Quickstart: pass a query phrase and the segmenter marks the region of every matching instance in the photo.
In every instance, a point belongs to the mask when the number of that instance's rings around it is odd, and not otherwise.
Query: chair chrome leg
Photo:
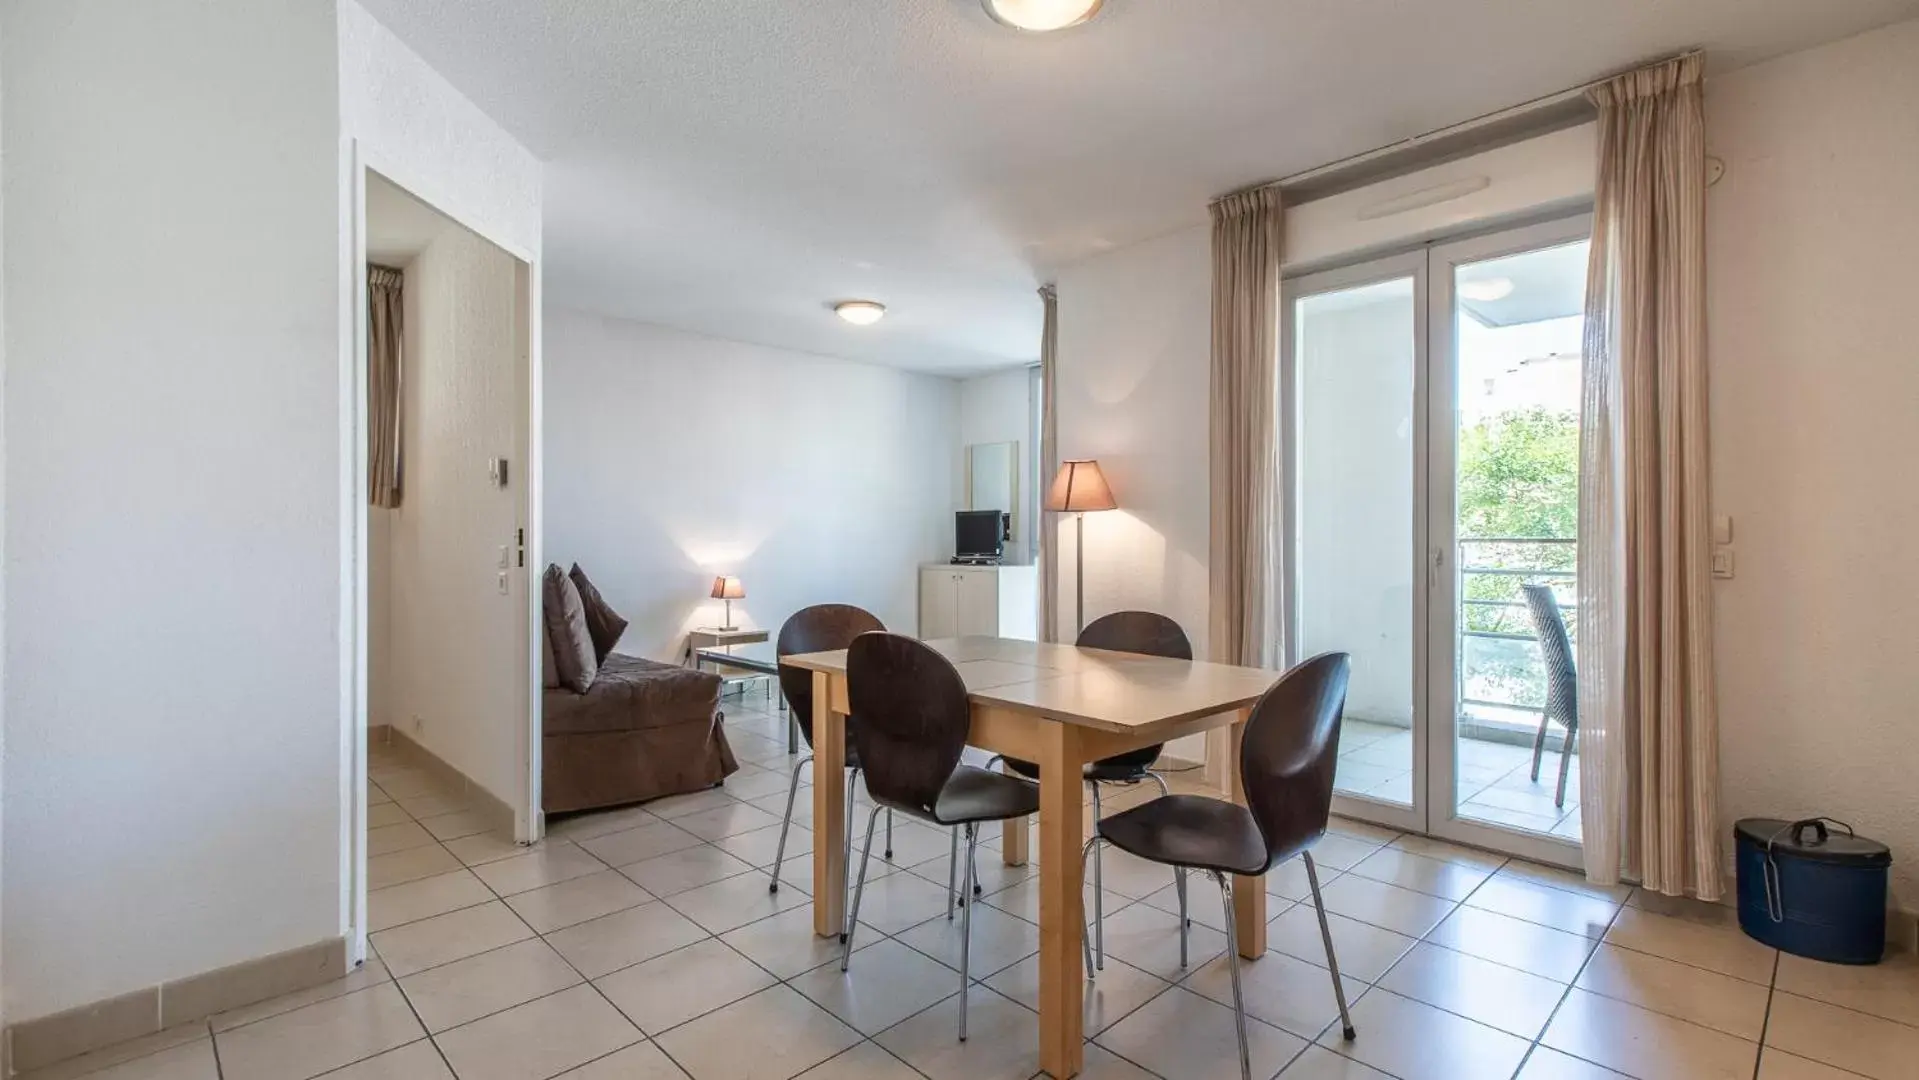
[[[961,982],[959,1036],[961,1042],[966,1041],[970,979],[970,924],[974,904],[966,904],[961,917]],[[969,890],[973,883],[974,871],[974,854],[977,844],[977,826],[969,823],[965,826],[968,850],[968,858],[965,884]]]
[[[1186,871],[1184,867],[1175,867],[1175,883],[1179,906],[1179,940],[1180,948],[1179,967],[1184,970],[1188,965],[1188,950],[1190,919],[1188,913]]]
[[[956,904],[959,900],[958,891],[958,853],[959,829],[955,827],[949,830],[950,841],[949,846],[949,860],[948,901],[947,918],[951,921],[954,916]]]
[[[844,841],[842,867],[850,867],[852,848],[852,824],[855,819],[855,798],[860,770],[856,767],[849,771],[846,784],[844,822]],[[852,887],[850,879],[846,884],[849,894]],[[841,939],[843,944],[846,940],[846,936],[843,932]]]
[[[1100,971],[1104,969],[1103,925],[1103,843],[1093,847],[1093,914],[1092,919],[1096,965]],[[1100,797],[1100,784],[1096,781],[1090,782],[1094,807],[1095,829],[1103,816]]]
[[[879,812],[879,808],[875,807],[869,816],[869,822],[862,851],[862,857],[845,925],[841,937],[843,951],[840,969],[843,973],[848,970],[866,873]]]
[[[769,892],[778,892],[780,870],[783,859],[784,849],[788,836],[801,768],[813,760],[810,754],[803,757],[795,764],[792,772],[786,809],[779,840],[776,849],[776,857]]]
[[[1155,781],[1161,792],[1163,797],[1170,797],[1170,792],[1168,784],[1164,777],[1158,773],[1148,770],[1145,774]]]
[[[893,830],[894,818],[892,810],[888,808],[886,819],[886,827],[884,857],[887,861],[891,861],[894,855],[893,846]]]
[[[1356,1038],[1356,1032],[1349,1014],[1337,963],[1329,925],[1322,899],[1314,861],[1309,852],[1302,852],[1301,856],[1307,872],[1317,914],[1342,1024],[1342,1036],[1349,1041]],[[1231,922],[1232,914],[1230,909],[1227,917]]]
[[[1087,919],[1087,910],[1082,902],[1082,945],[1083,949],[1085,978],[1090,981],[1094,979],[1096,970],[1092,949],[1090,928]],[[1101,842],[1097,835],[1086,841],[1082,851],[1082,882],[1086,881],[1086,867],[1096,845]]]
[[[1236,1029],[1241,1068],[1242,1080],[1252,1079],[1240,974],[1240,959],[1238,954],[1236,921],[1230,879],[1219,871],[1211,871],[1212,875],[1220,887],[1224,908],[1227,938],[1227,956],[1232,981]]]

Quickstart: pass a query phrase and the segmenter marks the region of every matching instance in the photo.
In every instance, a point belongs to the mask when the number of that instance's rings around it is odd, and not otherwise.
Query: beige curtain
[[[1044,307],[1040,357],[1041,413],[1040,457],[1040,482],[1042,492],[1051,484],[1058,467],[1056,368],[1058,335],[1056,288],[1049,283],[1038,290]],[[1058,642],[1058,535],[1059,515],[1045,510],[1041,501],[1039,528],[1034,531],[1039,540],[1039,611],[1040,641]]]
[[[1637,880],[1654,892],[1716,900],[1723,894],[1718,821],[1717,727],[1712,665],[1707,410],[1704,314],[1704,139],[1699,57],[1691,56],[1626,74],[1594,88],[1589,95],[1599,111],[1598,165],[1593,238],[1588,275],[1582,425],[1578,635],[1580,742],[1586,869],[1594,881]]]
[[[402,273],[396,269],[368,265],[368,324],[367,341],[369,436],[368,454],[370,503],[375,506],[393,508],[401,505],[402,487],[401,437],[402,433],[401,400],[404,373],[403,350]]]
[[[1279,502],[1276,422],[1280,315],[1279,300],[1282,210],[1279,189],[1270,186],[1226,196],[1212,203],[1212,341],[1210,411],[1210,655],[1218,662],[1271,666],[1280,656],[1277,549]]]

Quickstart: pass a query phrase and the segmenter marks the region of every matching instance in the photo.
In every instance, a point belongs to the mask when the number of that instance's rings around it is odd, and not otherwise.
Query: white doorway
[[[1353,654],[1354,667],[1335,783],[1335,807],[1341,814],[1553,863],[1578,865],[1580,830],[1576,747],[1561,724],[1541,718],[1552,683],[1525,586],[1545,586],[1570,630],[1574,605],[1580,352],[1589,217],[1580,216],[1456,240],[1287,280],[1282,373],[1291,407],[1281,422],[1285,453],[1288,662],[1333,649]]]

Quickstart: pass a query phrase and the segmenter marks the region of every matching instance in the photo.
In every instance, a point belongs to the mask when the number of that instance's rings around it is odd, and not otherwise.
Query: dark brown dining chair
[[[1305,661],[1287,673],[1258,700],[1245,727],[1239,766],[1247,807],[1205,796],[1182,794],[1163,797],[1100,821],[1082,856],[1102,840],[1143,859],[1211,874],[1223,897],[1242,1077],[1251,1080],[1230,875],[1259,876],[1297,855],[1305,865],[1346,1040],[1356,1037],[1345,1000],[1311,848],[1325,833],[1329,820],[1340,727],[1350,668],[1349,655],[1329,652]]]
[[[1538,781],[1549,722],[1559,722],[1566,731],[1560,752],[1561,757],[1555,805],[1563,808],[1570,766],[1578,730],[1577,681],[1575,662],[1562,612],[1552,588],[1543,584],[1524,584],[1522,589],[1540,645],[1547,681],[1546,704],[1542,710],[1533,750],[1531,778],[1534,783]]]
[[[885,628],[877,617],[859,607],[842,604],[820,604],[801,609],[783,623],[776,640],[776,657],[846,649],[859,634]],[[794,763],[769,891],[776,893],[801,770],[813,760],[812,671],[779,665],[779,681],[792,718],[810,751]],[[847,820],[851,820],[860,766],[850,735],[854,722],[848,717],[845,765],[847,769],[846,808]],[[891,857],[891,819],[889,815],[887,857]],[[851,841],[849,830],[845,851],[850,859]]]
[[[851,731],[874,806],[868,820],[856,882],[843,936],[841,971],[848,970],[867,868],[880,809],[896,811],[939,827],[962,829],[967,847],[963,889],[971,891],[979,824],[1027,816],[1039,812],[1039,788],[1025,780],[961,763],[972,719],[968,691],[953,664],[924,643],[904,636],[877,631],[860,635],[848,649],[847,674],[850,708],[860,721]],[[961,914],[960,1004],[959,1039],[967,1038],[967,1000],[970,984],[970,926],[974,904],[968,903]]]
[[[1193,655],[1190,641],[1178,623],[1165,615],[1144,611],[1120,611],[1100,617],[1080,631],[1076,646],[1191,661]],[[1151,769],[1164,745],[1157,744],[1086,764],[1082,777],[1091,789],[1095,820],[1101,816],[1101,784],[1137,784],[1150,779],[1157,784],[1163,796],[1170,793],[1163,777]],[[1103,970],[1103,861],[1099,847],[1093,851],[1093,910],[1091,914],[1092,949],[1095,966]],[[1180,910],[1180,967],[1187,966],[1188,918],[1184,869],[1175,868],[1175,882]],[[1016,758],[1003,758],[1007,769],[1033,780],[1039,780],[1039,766]]]

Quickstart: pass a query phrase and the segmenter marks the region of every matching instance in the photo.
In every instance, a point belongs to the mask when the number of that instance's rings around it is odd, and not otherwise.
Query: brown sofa
[[[712,787],[740,768],[726,740],[718,707],[722,680],[715,674],[609,652],[585,695],[563,687],[548,687],[543,694],[543,808],[549,814],[626,804]]]

